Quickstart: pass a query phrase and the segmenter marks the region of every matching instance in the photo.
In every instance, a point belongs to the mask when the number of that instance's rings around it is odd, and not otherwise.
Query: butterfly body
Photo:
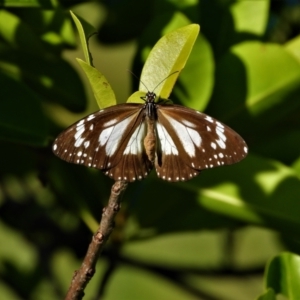
[[[129,103],[116,105],[97,112],[88,116],[71,126],[59,135],[52,146],[55,154],[66,161],[100,169],[107,175],[116,180],[122,180],[130,182],[145,178],[155,165],[158,177],[170,181],[186,181],[198,175],[201,170],[218,166],[231,164],[239,161],[247,155],[247,145],[239,135],[227,126],[205,114],[179,105],[169,104],[165,102],[155,102],[156,96],[154,92],[148,92],[144,98],[145,104]]]

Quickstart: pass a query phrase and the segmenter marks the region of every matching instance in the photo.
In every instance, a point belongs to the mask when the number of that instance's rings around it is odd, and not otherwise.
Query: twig
[[[124,192],[127,186],[127,183],[122,181],[116,181],[112,187],[110,196],[107,207],[104,208],[102,215],[101,221],[99,227],[97,231],[93,236],[92,240],[89,246],[85,257],[79,270],[75,271],[72,281],[66,296],[64,300],[79,300],[83,298],[84,294],[84,290],[86,286],[93,276],[95,272],[95,266],[99,255],[103,249],[105,244],[109,237],[113,229],[114,222],[114,218],[120,208],[121,196],[122,192]]]

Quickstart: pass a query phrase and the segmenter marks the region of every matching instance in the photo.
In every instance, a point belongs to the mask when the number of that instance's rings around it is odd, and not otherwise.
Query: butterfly
[[[131,182],[143,179],[147,176],[154,166],[158,177],[171,182],[184,181],[194,178],[202,170],[218,166],[234,164],[247,156],[248,148],[242,137],[229,127],[209,116],[198,111],[178,105],[170,104],[166,101],[156,101],[156,93],[148,91],[143,99],[145,103],[128,103],[112,106],[91,114],[72,125],[60,134],[53,143],[53,151],[55,155],[68,162],[79,164],[99,169],[114,180]]]

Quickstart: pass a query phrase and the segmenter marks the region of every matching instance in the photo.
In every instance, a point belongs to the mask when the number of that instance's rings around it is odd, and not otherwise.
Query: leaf
[[[43,99],[60,104],[75,112],[79,112],[85,109],[86,103],[86,99],[83,85],[78,75],[72,67],[65,61],[63,59],[48,55],[42,56],[28,53],[24,53],[17,51],[12,51],[9,49],[0,49],[0,64],[2,71],[19,81],[24,82],[37,93],[39,93]]]
[[[266,128],[285,117],[299,107],[300,103],[295,101],[296,92],[299,87],[300,81],[300,72],[299,63],[279,45],[256,42],[246,42],[232,47],[231,52],[226,54],[221,60],[216,69],[216,82],[212,100],[209,105],[208,112],[214,116],[236,128],[242,128],[241,134],[253,134],[258,129],[261,133],[262,128]]]
[[[290,53],[290,54],[294,56],[295,60],[296,58],[299,63],[300,63],[300,35],[299,35],[294,38],[288,41],[284,46],[285,50]]]
[[[89,81],[93,91],[95,97],[99,107],[101,109],[114,105],[116,105],[116,98],[114,93],[110,85],[104,76],[96,69],[80,59],[77,58],[77,60],[80,65],[84,71]]]
[[[135,92],[129,96],[129,97],[126,102],[129,103],[145,103],[145,101],[140,98],[145,96],[145,93],[140,91],[137,91]]]
[[[3,0],[2,3],[3,3],[2,5],[6,7],[14,7],[12,8],[19,7],[40,7],[46,9],[52,9],[53,7],[53,1],[49,0],[25,0],[27,1],[21,0]]]
[[[291,234],[299,234],[300,222],[299,218],[300,210],[300,204],[299,200],[300,190],[300,179],[293,170],[278,162],[261,158],[253,155],[249,155],[246,159],[239,163],[233,166],[218,168],[207,171],[200,176],[191,181],[184,183],[185,188],[191,192],[197,192],[199,204],[204,208],[211,211],[249,223],[276,229]]]
[[[14,49],[21,48],[23,52],[25,51],[34,54],[40,54],[44,51],[42,43],[28,25],[22,21],[19,17],[5,10],[0,10],[0,36]]]
[[[160,39],[152,49],[145,63],[140,80],[145,84],[140,84],[139,90],[145,92],[149,91],[144,87],[146,86],[151,91],[155,90],[156,96],[166,99],[168,98],[179,74],[185,65],[199,32],[199,25],[195,24],[192,24],[173,31],[167,34]],[[166,79],[171,74],[176,71],[178,72]],[[161,83],[156,80],[160,77]]]
[[[265,278],[265,288],[271,288],[278,294],[282,294],[286,296],[290,300],[296,300],[300,298],[300,284],[299,286],[300,278],[300,257],[297,255],[288,252],[284,252],[272,259],[266,269]]]
[[[250,33],[254,34],[258,36],[263,36],[266,28],[269,16],[269,12],[270,0],[254,1],[247,1],[239,0],[230,6],[230,12],[231,12],[236,33],[244,32],[246,33]]]
[[[64,9],[58,6],[51,10],[31,9],[22,11],[22,20],[32,28],[45,44],[47,51],[52,53],[55,51],[59,53],[66,47],[76,47],[76,39],[72,25],[71,18],[66,14]]]
[[[122,249],[122,255],[130,258],[136,261],[143,262],[150,265],[169,266],[178,269],[187,269],[191,268],[195,269],[216,268],[220,267],[219,263],[222,261],[224,254],[224,250],[223,248],[226,237],[225,231],[201,230],[197,231],[182,232],[175,232],[171,234],[166,234],[146,239],[147,236],[139,240],[132,240],[125,243]],[[199,256],[199,251],[201,251],[201,256]]]
[[[177,83],[174,88],[173,94],[183,105],[194,109],[203,111],[208,103],[212,94],[214,82],[214,59],[211,47],[204,36],[200,35],[196,40],[193,48],[185,67],[181,73]]]
[[[81,42],[82,47],[85,59],[87,63],[91,66],[93,66],[92,57],[90,51],[89,53],[88,41],[89,37],[96,32],[96,29],[91,25],[83,19],[74,14],[71,10],[70,13],[77,28]]]
[[[257,298],[257,300],[276,300],[276,296],[273,289],[269,288],[268,287],[267,291]]]
[[[36,95],[22,84],[9,77],[6,76],[0,72],[1,87],[0,92],[0,139],[7,141],[25,144],[35,146],[45,146],[47,142],[47,133],[44,114],[41,108],[40,103]]]
[[[270,0],[254,1],[245,1],[241,0],[233,1],[226,1],[212,0],[208,2],[204,1],[200,2],[200,8],[201,30],[210,43],[217,61],[233,46],[246,41],[255,40],[259,40],[264,36],[269,16]],[[214,21],[211,20],[211,16],[214,16]]]
[[[141,299],[145,300],[160,299],[166,299],[179,300],[183,299],[190,300],[196,300],[200,298],[182,289],[176,284],[175,284],[161,276],[160,277],[153,275],[153,273],[143,270],[144,269],[120,265],[114,274],[106,288],[105,300],[122,299]]]
[[[131,233],[135,238],[156,236],[160,234],[191,231],[205,229],[214,229],[222,227],[235,227],[238,223],[231,218],[218,214],[217,219],[214,212],[210,209],[202,205],[198,200],[198,190],[194,190],[184,184],[167,184],[163,181],[155,178],[154,170],[146,180],[141,182],[137,188],[136,184],[128,186],[124,199],[127,204],[128,210],[132,215],[132,221],[134,225]]]

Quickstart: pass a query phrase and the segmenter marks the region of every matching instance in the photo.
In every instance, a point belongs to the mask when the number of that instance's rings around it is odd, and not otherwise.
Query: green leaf
[[[214,55],[217,61],[234,45],[247,41],[254,40],[260,40],[264,35],[269,16],[270,0],[254,1],[245,1],[241,0],[233,1],[228,1],[212,0],[210,1],[204,1],[200,2],[200,15],[202,31],[209,41],[213,49]],[[212,22],[211,16],[214,16],[214,21]]]
[[[136,184],[128,186],[124,199],[128,206],[128,210],[132,213],[132,222],[137,226],[133,226],[132,235],[136,237],[154,236],[159,234],[182,231],[188,231],[204,229],[213,229],[222,227],[233,227],[237,225],[236,221],[226,216],[220,216],[216,217],[215,213],[209,208],[208,209],[198,201],[198,191],[202,189],[200,187],[194,190],[184,184],[169,184],[159,179],[155,179],[156,176],[153,171],[150,176],[144,181],[139,184],[138,193]]]
[[[289,112],[293,111],[300,106],[300,103],[295,101],[294,94],[299,87],[300,81],[300,72],[299,63],[279,45],[271,44],[266,44],[259,42],[246,42],[231,48],[231,52],[226,54],[217,66],[216,71],[216,82],[213,97],[208,110],[209,113],[225,122],[229,122],[233,127],[242,128],[241,133],[246,133],[253,134],[253,131],[262,129],[287,116]]]
[[[125,243],[122,249],[122,255],[129,257],[135,260],[144,262],[150,265],[171,266],[178,269],[191,267],[195,269],[211,268],[213,267],[218,268],[224,256],[223,249],[222,247],[226,238],[226,235],[224,231],[202,230],[197,231],[182,232],[175,232],[171,234],[166,234],[144,239],[129,241]],[[201,251],[201,256],[199,256],[199,251]],[[177,221],[174,215],[174,221]]]
[[[145,84],[140,84],[139,90],[145,92],[154,90],[158,97],[166,99],[168,98],[180,72],[181,72],[185,65],[199,32],[199,25],[195,24],[192,24],[173,31],[167,34],[160,39],[152,49],[145,63],[140,80]],[[168,77],[171,73],[178,72]]]
[[[276,296],[273,289],[269,288],[270,289],[266,289],[268,290],[256,299],[258,300],[276,300]]]
[[[47,133],[44,114],[39,101],[36,95],[22,84],[9,77],[6,76],[0,72],[1,87],[0,92],[0,137],[2,140],[36,146],[45,146],[47,141]]]
[[[298,36],[290,40],[286,43],[284,47],[286,51],[293,55],[296,60],[300,63],[300,50],[299,52],[300,46],[300,35],[298,35]]]
[[[300,226],[300,204],[299,200],[300,190],[300,180],[293,170],[278,162],[257,157],[253,155],[249,155],[246,159],[239,163],[233,166],[218,168],[206,171],[200,176],[191,181],[184,183],[184,187],[188,190],[197,192],[199,204],[206,209],[223,215],[230,216],[238,220],[262,226],[276,229],[291,234],[299,234]]]
[[[46,9],[52,9],[53,7],[53,1],[51,0],[3,0],[1,4],[6,7],[40,7]]]
[[[267,267],[265,275],[265,288],[271,288],[278,294],[282,294],[286,296],[290,300],[296,300],[300,299],[300,284],[299,286],[300,278],[300,257],[297,255],[291,253],[285,252],[273,258]]]
[[[299,177],[300,177],[300,157],[292,164],[292,168],[295,170]]]
[[[85,99],[86,99],[83,85],[76,71],[65,61],[63,59],[48,55],[42,56],[16,51],[12,51],[8,49],[0,49],[0,66],[3,71],[10,76],[21,82],[24,82],[36,92],[40,94],[43,99],[60,104],[75,112],[83,111],[86,105]]]
[[[49,52],[53,53],[54,51],[59,52],[65,48],[63,47],[76,47],[76,40],[70,16],[66,14],[65,10],[59,6],[54,9],[50,10],[35,9],[23,10],[21,12],[21,18],[41,39],[44,42],[45,48]]]
[[[230,12],[231,12],[236,33],[244,32],[245,33],[250,33],[254,34],[258,36],[263,36],[266,28],[269,16],[269,12],[270,0],[253,1],[249,1],[239,0],[233,3],[230,7]]]
[[[78,16],[76,16],[71,10],[70,13],[74,21],[78,31],[84,55],[86,62],[91,66],[93,66],[92,58],[91,54],[89,50],[88,41],[89,37],[96,32],[96,29],[91,25],[83,19]]]
[[[43,53],[43,48],[42,44],[38,38],[28,25],[22,21],[19,17],[5,10],[0,10],[0,35],[6,42],[8,44],[14,49],[21,48],[23,52],[24,50],[30,53],[39,54]]]
[[[180,288],[177,284],[173,284],[165,278],[156,276],[152,273],[139,268],[130,267],[122,265],[118,267],[106,288],[105,300],[122,299],[141,299],[145,300],[162,299],[183,300],[181,299],[192,300],[200,299],[194,296],[190,293]]]
[[[181,73],[177,83],[174,88],[173,94],[184,105],[194,109],[203,111],[208,103],[212,94],[214,82],[214,59],[211,47],[204,36],[200,35],[196,40],[193,48],[185,67]]]
[[[93,91],[95,97],[99,107],[101,109],[114,105],[116,105],[116,98],[114,93],[110,85],[104,76],[95,68],[91,66],[87,63],[77,58],[77,60],[80,65],[84,71],[89,81]]]

